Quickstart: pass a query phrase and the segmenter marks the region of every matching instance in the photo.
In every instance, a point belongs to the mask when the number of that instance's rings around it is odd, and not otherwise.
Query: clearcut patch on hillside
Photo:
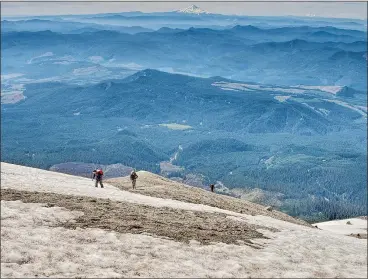
[[[159,124],[159,126],[165,127],[172,130],[184,130],[191,129],[192,127],[192,126],[180,124],[174,123],[169,123],[167,124]]]

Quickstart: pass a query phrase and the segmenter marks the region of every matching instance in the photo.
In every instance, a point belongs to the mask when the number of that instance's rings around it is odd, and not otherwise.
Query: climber
[[[130,175],[130,179],[132,182],[132,186],[134,190],[136,187],[136,180],[138,177],[138,175],[137,175],[135,170],[133,170]]]
[[[104,174],[102,169],[96,169],[93,171],[93,175],[92,179],[93,181],[96,177],[95,187],[98,187],[98,183],[100,183],[101,188],[104,188],[102,181],[102,177]]]

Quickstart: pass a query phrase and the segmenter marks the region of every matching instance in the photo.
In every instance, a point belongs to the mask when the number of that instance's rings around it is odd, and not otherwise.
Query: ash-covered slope
[[[107,180],[107,182],[121,189],[154,197],[168,199],[168,198],[185,202],[190,203],[207,205],[235,212],[253,215],[262,215],[271,217],[277,219],[287,221],[292,223],[310,226],[308,223],[302,220],[294,218],[281,212],[274,210],[268,211],[267,207],[243,200],[229,196],[212,193],[203,189],[186,185],[152,173],[144,171],[139,171],[138,174],[139,175],[138,188],[133,191],[129,177],[115,178]]]
[[[121,190],[107,183],[104,189],[94,187],[90,179],[10,164],[1,162],[1,169],[1,252],[1,277],[199,277],[342,277],[347,278],[367,276],[367,243],[363,240],[333,233],[276,219],[266,215],[267,211],[262,212],[259,206],[250,203],[244,204],[260,212],[240,213],[202,204],[199,191],[197,203],[188,203],[177,200],[153,197]],[[138,188],[148,189],[150,182],[155,190],[163,195],[166,187],[169,198],[173,198],[172,192],[185,193],[183,186],[144,172],[140,172]],[[123,187],[128,182],[122,178]],[[197,190],[187,187],[188,192]]]

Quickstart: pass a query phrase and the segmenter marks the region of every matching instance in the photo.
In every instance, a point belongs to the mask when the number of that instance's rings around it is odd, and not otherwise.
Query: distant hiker
[[[104,174],[102,169],[96,169],[93,171],[93,175],[92,180],[96,179],[95,186],[96,187],[98,187],[98,183],[100,183],[101,188],[104,188],[102,181],[102,178]]]
[[[130,179],[132,182],[132,186],[134,190],[136,186],[136,180],[138,177],[138,176],[135,171],[136,170],[133,170],[130,175]]]
[[[214,184],[211,184],[210,187],[211,192],[214,192]]]

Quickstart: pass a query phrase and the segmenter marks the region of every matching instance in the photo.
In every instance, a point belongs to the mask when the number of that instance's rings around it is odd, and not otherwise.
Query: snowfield
[[[250,91],[256,91],[281,92],[291,94],[302,94],[307,92],[309,90],[305,90],[298,87],[296,88],[291,87],[289,88],[284,88],[272,86],[273,87],[267,86],[265,86],[257,84],[253,84],[235,83],[220,81],[222,82],[216,82],[212,83],[212,86],[216,86],[219,87],[223,90],[227,90]]]
[[[352,234],[367,234],[367,220],[356,218],[351,218],[349,219],[339,220],[335,220],[331,221],[318,223],[314,224],[315,225],[324,230],[325,230],[339,234],[347,235]]]
[[[1,199],[1,277],[111,277],[244,277],[269,278],[273,277],[300,278],[312,277],[367,278],[367,240],[347,236],[325,230],[321,230],[275,219],[268,216],[242,214],[205,205],[147,196],[122,190],[106,183],[105,189],[95,188],[90,179],[9,164],[1,162],[2,193],[7,189],[22,191],[53,193],[113,200],[122,203],[131,203],[142,207],[151,206],[150,210],[170,208],[194,212],[206,212],[210,214],[225,214],[227,219],[240,224],[245,223],[263,227],[257,230],[268,238],[251,239],[260,249],[244,244],[237,245],[233,244],[215,243],[204,245],[196,241],[185,243],[156,235],[125,233],[91,227],[85,228],[67,229],[63,224],[70,223],[83,216],[83,212],[70,210],[60,207],[48,207],[40,203],[25,203],[19,200],[11,201]]]
[[[182,13],[197,14],[197,15],[200,14],[207,14],[209,13],[201,9],[195,5],[192,5],[184,9],[179,10],[176,12]]]
[[[101,198],[124,202],[136,203],[156,207],[167,207],[188,210],[225,213],[230,215],[241,216],[242,214],[200,204],[191,204],[175,200],[156,198],[121,190],[111,185],[104,183],[105,189],[94,188],[94,182],[87,178],[73,176],[65,174],[53,172],[32,168],[14,165],[1,162],[1,189],[14,189],[26,191],[33,191],[55,193],[67,195],[88,196],[88,197]]]
[[[322,91],[335,95],[340,91],[342,90],[343,86],[312,86],[298,85],[300,86],[295,86],[303,89],[307,89],[318,90]]]

